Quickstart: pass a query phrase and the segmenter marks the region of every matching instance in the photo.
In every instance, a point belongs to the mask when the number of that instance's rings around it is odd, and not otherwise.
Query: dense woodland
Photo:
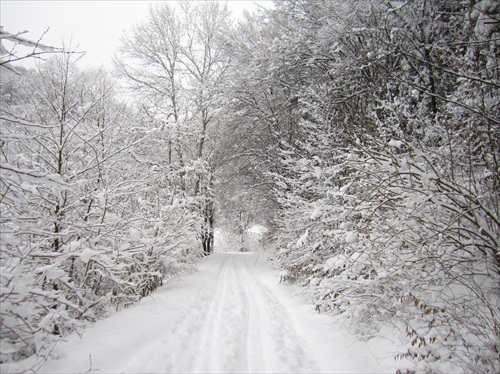
[[[44,360],[57,340],[105,316],[111,308],[120,309],[137,302],[177,274],[195,270],[198,259],[212,252],[215,227],[238,236],[256,222],[269,228],[265,246],[283,281],[297,283],[318,312],[336,315],[363,340],[395,330],[406,348],[394,356],[415,361],[410,371],[460,370],[479,373],[498,372],[500,355],[500,55],[500,4],[497,0],[469,1],[434,0],[378,1],[292,0],[275,2],[274,8],[247,15],[237,23],[223,5],[214,2],[166,4],[152,6],[148,18],[124,34],[112,71],[80,69],[77,52],[36,45],[32,56],[20,56],[15,48],[31,42],[2,30],[0,237],[1,362],[16,361],[35,354]],[[35,68],[17,68],[17,58],[40,58]]]

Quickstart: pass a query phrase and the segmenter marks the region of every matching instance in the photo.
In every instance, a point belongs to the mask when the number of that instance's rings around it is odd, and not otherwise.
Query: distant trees
[[[276,170],[278,161],[277,152],[282,146],[283,140],[292,138],[297,116],[295,109],[297,98],[291,90],[291,86],[281,75],[283,70],[278,40],[285,36],[273,22],[261,22],[260,16],[247,14],[244,20],[225,39],[225,48],[232,61],[226,87],[230,99],[225,106],[224,136],[222,145],[217,153],[220,159],[222,177],[217,185],[217,195],[223,220],[236,231],[247,228],[258,221],[270,227],[277,205],[272,191],[273,183],[268,171]]]

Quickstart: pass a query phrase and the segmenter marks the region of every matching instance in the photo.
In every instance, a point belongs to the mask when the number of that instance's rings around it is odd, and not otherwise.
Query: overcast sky
[[[78,50],[87,52],[82,62],[84,65],[109,67],[113,55],[119,43],[120,38],[125,30],[130,30],[132,26],[145,19],[150,5],[161,1],[78,1],[74,0],[60,1],[44,1],[0,0],[0,23],[4,30],[13,33],[28,30],[24,37],[33,40],[38,40],[45,31],[50,28],[48,32],[43,38],[42,43],[58,47],[63,45],[75,47],[79,45]],[[265,6],[272,6],[271,0],[263,1],[242,1],[229,0],[228,5],[235,16],[240,16],[244,9],[252,10],[257,8],[256,3]],[[176,1],[167,1],[172,3]]]

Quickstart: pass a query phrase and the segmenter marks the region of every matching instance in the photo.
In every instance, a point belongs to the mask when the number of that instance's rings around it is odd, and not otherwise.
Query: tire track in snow
[[[248,329],[250,317],[250,312],[243,288],[239,279],[235,264],[237,257],[232,254],[228,254],[222,268],[218,286],[205,321],[207,327],[204,330],[204,337],[198,349],[201,353],[194,366],[194,372],[226,372],[230,373],[247,372],[248,351],[247,346],[249,333]]]
[[[296,331],[286,310],[269,289],[250,269],[249,264],[253,259],[249,256],[245,261],[241,261],[239,265],[241,265],[244,283],[248,286],[247,292],[250,298],[256,301],[254,307],[255,311],[265,316],[263,324],[258,327],[263,333],[261,340],[266,342],[266,347],[264,351],[266,357],[264,358],[266,363],[264,367],[264,372],[288,372],[293,373],[308,372],[319,372],[315,363],[310,357],[306,342]]]
[[[221,339],[220,335],[221,323],[224,323],[222,309],[224,306],[228,288],[227,276],[229,269],[228,265],[229,257],[226,257],[221,267],[219,276],[217,282],[217,289],[210,303],[210,306],[204,320],[204,325],[201,334],[202,338],[197,350],[198,354],[194,357],[191,357],[192,363],[192,368],[194,372],[210,372],[215,365],[213,354],[218,356],[219,352],[214,352],[214,349],[221,348]]]
[[[247,372],[256,373],[264,372],[264,368],[267,366],[263,352],[264,347],[263,344],[261,330],[261,323],[260,312],[256,302],[252,294],[247,291],[244,293],[245,299],[245,304],[249,312],[247,322],[247,338],[246,365]],[[238,278],[241,282],[245,277],[245,275],[239,266],[238,271]]]
[[[192,362],[189,367],[182,365],[177,366],[175,371],[230,373],[245,372],[257,373],[262,372],[316,372],[317,368],[306,352],[304,340],[296,333],[284,308],[279,303],[270,290],[253,274],[248,264],[254,262],[254,255],[242,253],[227,253],[217,281],[217,287],[207,312],[200,335],[200,344],[197,344],[196,354],[191,351],[181,359],[185,363]]]

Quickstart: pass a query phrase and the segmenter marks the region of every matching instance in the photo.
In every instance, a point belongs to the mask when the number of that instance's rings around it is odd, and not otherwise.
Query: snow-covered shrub
[[[490,227],[480,218],[481,208],[475,207],[474,214],[470,216],[472,201],[467,201],[470,192],[435,173],[432,167],[423,160],[418,164],[403,164],[408,158],[402,158],[400,167],[391,166],[390,159],[384,163],[379,155],[375,164],[372,157],[358,159],[359,167],[365,175],[380,176],[364,184],[359,205],[349,214],[359,214],[361,220],[343,233],[344,249],[325,261],[318,269],[322,280],[316,285],[310,285],[319,309],[342,313],[359,334],[372,334],[382,323],[390,323],[406,329],[412,346],[404,356],[424,360],[427,367],[434,368],[431,363],[440,359],[459,366],[471,368],[479,361],[486,367],[494,368],[496,360],[494,331],[499,319],[495,297],[499,279],[495,268],[494,241],[486,232],[498,231],[498,227]],[[489,215],[486,209],[482,214],[485,219]],[[460,348],[455,344],[461,342]]]
[[[289,83],[298,99],[297,111],[301,113],[293,134],[278,146],[280,163],[273,174],[276,199],[280,205],[276,220],[278,230],[275,260],[283,279],[301,282],[318,311],[338,314],[357,333],[366,337],[374,336],[383,325],[395,328],[408,348],[396,357],[415,361],[415,370],[428,371],[460,370],[479,372],[498,372],[500,316],[498,306],[500,220],[499,215],[499,119],[498,74],[493,28],[485,34],[477,31],[477,24],[498,16],[498,11],[481,2],[469,9],[460,3],[415,1],[400,7],[393,3],[361,10],[353,3],[347,12],[336,4],[321,10],[336,21],[317,27],[317,9],[312,2],[288,4],[277,10],[291,13],[280,15],[290,30],[306,29],[307,42],[299,37],[282,40],[281,51],[286,51],[284,70],[293,71],[293,66],[307,66],[303,81],[292,79]],[[456,47],[456,40],[463,40],[463,46]]]
[[[87,322],[96,320],[106,315],[111,307],[119,309],[135,302],[152,292],[166,280],[180,272],[193,269],[196,258],[200,257],[199,228],[201,224],[195,202],[179,194],[171,180],[176,174],[156,160],[162,139],[154,124],[146,121],[115,100],[111,83],[102,71],[82,73],[74,64],[69,53],[49,60],[13,82],[13,92],[10,104],[2,107],[2,149],[0,195],[0,296],[1,362],[15,361],[34,354],[44,360],[55,342],[72,331],[81,331]]]
[[[481,197],[463,186],[472,184],[463,179],[458,183],[446,177],[446,170],[440,171],[426,154],[432,154],[429,149],[425,155],[402,154],[385,156],[380,153],[353,152],[345,156],[342,170],[351,170],[349,182],[342,188],[324,185],[304,159],[287,163],[300,171],[299,184],[293,185],[281,200],[283,207],[279,251],[275,256],[283,280],[299,280],[305,286],[318,311],[340,314],[356,333],[369,337],[386,324],[394,326],[407,336],[409,348],[399,356],[422,362],[422,370],[441,370],[447,364],[470,369],[497,370],[496,333],[500,316],[498,310],[498,266],[496,261],[499,233],[498,221],[488,208],[489,196]],[[330,181],[335,179],[335,168],[322,168],[321,177]],[[300,198],[306,191],[317,199],[310,201]],[[316,194],[321,185],[324,189],[324,197]]]

